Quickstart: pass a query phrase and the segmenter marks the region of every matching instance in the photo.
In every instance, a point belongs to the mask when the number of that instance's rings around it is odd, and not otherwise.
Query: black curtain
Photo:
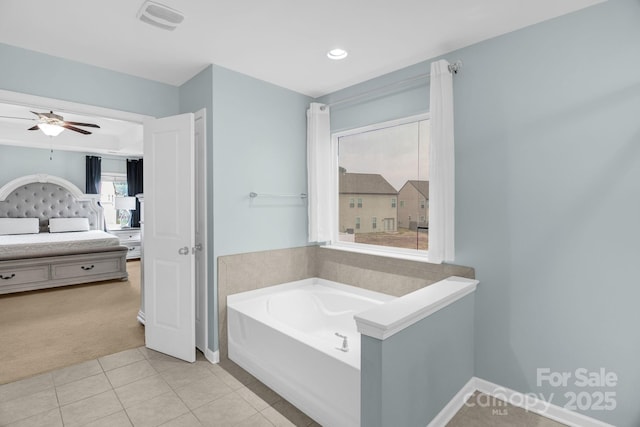
[[[134,196],[137,194],[143,193],[143,159],[135,160],[127,159],[127,174],[128,196]],[[140,227],[140,203],[136,198],[136,210],[132,211],[131,220],[131,227]]]
[[[86,156],[86,168],[85,191],[86,194],[100,194],[101,174],[101,157],[93,156]]]

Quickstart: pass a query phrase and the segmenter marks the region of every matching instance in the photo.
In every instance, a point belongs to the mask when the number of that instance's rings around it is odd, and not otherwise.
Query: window
[[[349,203],[349,208],[354,208],[354,198],[350,198]]]
[[[119,227],[119,212],[114,207],[115,197],[128,196],[128,190],[126,174],[115,173],[101,174],[100,202],[103,208],[106,223],[108,229]]]
[[[334,244],[367,250],[383,250],[387,253],[406,253],[425,256],[428,244],[428,237],[425,225],[428,221],[428,214],[423,211],[428,193],[429,120],[427,114],[379,124],[333,135],[333,141],[338,160],[335,170],[338,176],[338,208]],[[354,223],[357,233],[350,236],[337,233]],[[370,228],[360,226],[361,217],[370,217]],[[360,217],[354,215],[355,211],[349,211],[355,198]],[[420,224],[410,219],[424,217]],[[383,225],[378,228],[378,218],[382,219]],[[409,217],[408,223],[398,219]]]

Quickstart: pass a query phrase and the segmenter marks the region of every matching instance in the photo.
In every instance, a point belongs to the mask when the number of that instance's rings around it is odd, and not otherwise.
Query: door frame
[[[197,158],[195,162],[196,176],[196,187],[201,190],[194,196],[204,201],[200,213],[204,218],[202,234],[204,235],[201,252],[201,261],[204,265],[204,273],[200,284],[196,279],[196,296],[198,295],[198,287],[202,287],[202,293],[205,309],[203,314],[204,318],[203,322],[204,332],[204,349],[200,349],[208,360],[214,363],[219,362],[217,352],[214,352],[209,349],[208,330],[209,321],[208,298],[208,279],[209,275],[208,260],[208,238],[209,234],[207,205],[208,183],[207,178],[208,174],[207,125],[207,120],[206,107],[194,112],[194,129],[197,130],[197,121],[201,119],[203,124],[202,153],[202,163]],[[197,140],[193,142],[196,144],[195,151],[197,156],[199,146]],[[196,328],[196,348],[198,343],[197,330]],[[198,211],[198,204],[196,201],[195,210]],[[199,179],[201,183],[199,187],[197,183]],[[196,278],[199,278],[196,271]],[[203,166],[201,169],[198,164]]]
[[[0,89],[0,102],[4,103],[20,105],[25,105],[36,108],[49,109],[54,106],[58,111],[77,113],[91,116],[95,116],[132,122],[142,126],[145,120],[157,118],[153,116],[130,112],[76,102],[63,100],[18,92]],[[218,363],[218,352],[211,351],[209,347],[208,324],[210,317],[210,309],[207,298],[205,317],[206,316],[205,350],[204,355],[211,363]],[[207,258],[207,279],[203,285],[208,299],[208,276],[210,272],[208,268],[208,256]],[[205,160],[204,164],[205,168],[204,174],[205,182],[204,184],[206,196],[206,179],[208,175],[208,162]],[[207,145],[206,130],[207,132],[206,113],[204,114],[205,124],[205,136],[204,141],[206,154]],[[112,154],[114,156],[122,157],[126,158],[127,156]],[[90,152],[90,150],[84,150],[81,152]],[[207,203],[205,203],[205,216]],[[141,282],[141,286],[145,285]]]

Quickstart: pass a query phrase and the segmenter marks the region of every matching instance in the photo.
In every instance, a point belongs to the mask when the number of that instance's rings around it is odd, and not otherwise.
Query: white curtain
[[[431,137],[430,141],[429,204],[429,258],[431,262],[454,261],[454,181],[455,177],[453,105],[453,88],[452,75],[449,69],[449,64],[445,59],[431,63],[430,86],[430,119]]]
[[[307,113],[307,161],[308,183],[308,242],[326,242],[332,239],[335,206],[336,202],[334,197],[336,181],[334,176],[337,172],[332,169],[336,159],[333,159],[330,128],[330,112],[328,106],[318,103],[311,103]]]

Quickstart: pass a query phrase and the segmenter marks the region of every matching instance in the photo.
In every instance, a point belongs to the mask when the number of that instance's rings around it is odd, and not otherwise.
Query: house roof
[[[400,190],[401,193],[406,186],[410,185],[413,186],[425,199],[429,199],[429,181],[425,180],[408,180],[403,186]]]
[[[339,190],[340,194],[373,194],[396,195],[397,191],[382,175],[378,174],[352,173],[340,173],[339,178]]]

